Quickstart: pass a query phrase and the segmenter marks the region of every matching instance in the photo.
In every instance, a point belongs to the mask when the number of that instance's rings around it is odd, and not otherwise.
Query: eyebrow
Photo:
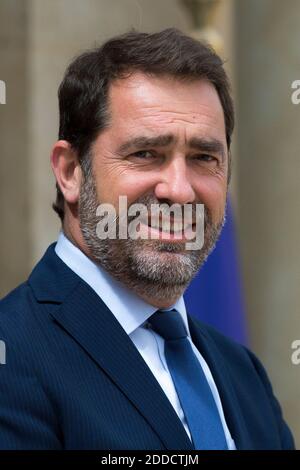
[[[164,135],[159,135],[154,137],[140,136],[134,138],[129,140],[120,146],[119,151],[120,153],[124,153],[132,148],[138,148],[161,147],[165,147],[176,141],[172,134],[166,134]]]
[[[225,157],[225,151],[223,143],[219,140],[214,138],[210,138],[208,139],[204,138],[192,137],[188,143],[189,147],[199,150],[203,152],[212,153],[221,155],[224,160]]]
[[[165,147],[177,141],[173,134],[166,134],[152,137],[144,136],[139,136],[131,139],[124,143],[119,147],[118,152],[124,153],[131,149],[136,148],[140,148],[147,149],[145,148]],[[214,138],[210,138],[192,137],[187,143],[189,147],[204,152],[220,154],[224,160],[225,157],[225,151],[223,143],[219,140]]]

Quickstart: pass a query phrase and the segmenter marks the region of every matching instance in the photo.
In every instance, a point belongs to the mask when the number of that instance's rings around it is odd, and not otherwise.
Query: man
[[[1,340],[6,344],[6,364],[0,367],[0,448],[5,449],[273,449],[292,449],[294,444],[264,370],[253,354],[187,314],[182,296],[185,289],[214,246],[223,224],[227,190],[230,177],[230,145],[234,120],[228,82],[219,57],[208,47],[172,29],[155,34],[131,33],[110,40],[100,48],[84,53],[69,66],[59,90],[60,122],[59,139],[53,147],[51,161],[57,184],[57,199],[54,207],[62,221],[62,231],[56,244],[51,245],[26,282],[0,302]],[[192,207],[192,218],[183,230],[175,215],[170,217],[171,230],[167,230],[166,211],[153,219],[147,216],[139,220],[137,232],[144,237],[112,236],[112,227],[101,237],[101,206],[116,208],[117,228],[134,219],[131,210],[135,203],[148,209],[156,205]],[[204,241],[200,248],[187,249],[187,240],[198,222],[197,207],[202,204],[205,208]],[[119,205],[120,197],[126,197],[129,212],[121,216]],[[111,219],[107,218],[104,225],[106,229]]]

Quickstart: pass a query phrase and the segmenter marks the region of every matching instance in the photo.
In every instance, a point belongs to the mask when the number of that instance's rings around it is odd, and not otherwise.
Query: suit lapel
[[[66,266],[56,255],[52,245],[32,274],[29,281],[37,298],[41,301],[62,302],[61,306],[51,311],[52,316],[81,346],[98,365],[108,374],[111,379],[144,417],[159,437],[166,449],[192,450],[193,447],[178,416],[147,365],[131,340],[111,312],[92,289]]]
[[[61,261],[55,253],[53,244],[48,249],[46,253],[29,278],[29,282],[38,301],[61,304],[59,308],[51,309],[51,315],[81,346],[86,352],[109,376],[116,385],[127,397],[149,424],[159,437],[166,449],[192,450],[193,447],[175,411],[158,383],[131,340],[111,312],[92,289]],[[251,449],[251,439],[248,433],[233,385],[222,356],[213,339],[207,335],[195,320],[188,315],[189,325],[193,341],[207,362],[212,374],[219,392],[227,424],[238,449]]]
[[[189,326],[192,338],[195,345],[201,353],[206,361],[210,369],[218,390],[222,404],[226,421],[232,437],[238,450],[251,449],[251,437],[248,432],[239,404],[239,402],[234,389],[224,360],[216,344],[210,336],[204,333],[202,329],[189,314],[188,316]]]

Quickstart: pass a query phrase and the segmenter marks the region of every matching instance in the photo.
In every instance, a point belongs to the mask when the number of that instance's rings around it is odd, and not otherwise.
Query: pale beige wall
[[[238,164],[239,225],[252,346],[266,365],[275,389],[300,446],[300,408],[299,401],[300,379],[300,367],[291,363],[291,344],[294,339],[300,339],[300,300],[299,296],[300,274],[300,254],[299,250],[300,230],[300,132],[300,106],[293,105],[290,98],[292,81],[300,78],[299,60],[300,56],[300,2],[296,0],[236,0],[236,55],[238,90]]]
[[[30,261],[29,216],[30,211],[29,202],[27,197],[29,173],[28,130],[29,121],[28,106],[28,64],[27,57],[28,47],[27,22],[27,5],[19,0],[0,0],[0,79],[6,82],[6,104],[0,104],[0,295],[6,292],[27,276]]]

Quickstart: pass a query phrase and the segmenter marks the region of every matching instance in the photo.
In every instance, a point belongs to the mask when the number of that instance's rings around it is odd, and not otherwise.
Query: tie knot
[[[174,310],[168,311],[164,311],[158,310],[148,320],[151,325],[153,330],[156,332],[166,340],[174,340],[187,337],[187,332],[183,321],[181,316],[178,311]]]

